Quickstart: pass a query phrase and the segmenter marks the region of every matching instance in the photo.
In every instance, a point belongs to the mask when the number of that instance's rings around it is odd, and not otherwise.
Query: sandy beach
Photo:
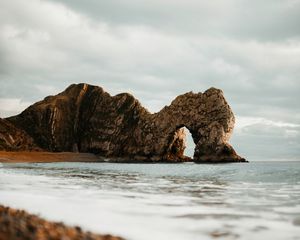
[[[22,152],[24,151],[16,152],[0,151],[0,162],[5,163],[37,163],[60,162],[94,162],[101,161],[101,159],[95,155],[90,153],[84,153],[62,152],[57,153],[49,152]]]

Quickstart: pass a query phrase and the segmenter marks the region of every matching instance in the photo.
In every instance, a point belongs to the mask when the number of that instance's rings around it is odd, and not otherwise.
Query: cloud
[[[236,124],[235,128],[237,131],[241,131],[246,128],[250,126],[257,125],[262,125],[274,127],[285,128],[300,128],[300,124],[288,123],[289,122],[274,121],[260,117],[249,117],[237,116]]]
[[[237,117],[237,123],[233,137],[231,141],[240,153],[245,155],[251,160],[266,160],[270,159],[275,160],[299,160],[300,152],[300,124],[297,124],[285,122],[277,122],[262,118],[248,117]]]
[[[299,102],[300,78],[300,35],[298,25],[299,20],[300,1],[291,0],[244,1],[230,0],[225,2],[201,1],[159,1],[143,2],[135,0],[123,1],[119,0],[105,1],[92,0],[88,3],[75,0],[49,1],[29,0],[25,2],[20,0],[13,0],[0,2],[0,99],[18,99],[20,106],[16,104],[12,106],[12,115],[26,107],[23,103],[31,103],[62,90],[72,83],[86,82],[104,87],[108,92],[115,94],[126,91],[132,93],[152,112],[156,112],[169,103],[178,95],[189,91],[202,92],[212,86],[222,89],[235,114],[252,123],[239,130],[239,124],[235,133],[243,143],[247,153],[256,135],[263,134],[255,124],[262,126],[268,125],[279,136],[283,136],[281,127],[270,123],[300,124],[300,106]],[[293,128],[284,130],[290,140],[296,135],[298,130]],[[1,107],[1,116],[7,116],[8,112]],[[270,138],[265,138],[270,143],[275,142]],[[269,151],[261,150],[260,154]]]
[[[44,85],[38,85],[40,84],[34,86],[39,93],[45,96],[54,95],[58,93],[58,91],[54,86]]]
[[[132,25],[146,25],[161,29],[166,32],[174,34],[196,35],[203,34],[217,36],[226,36],[245,39],[245,38],[265,40],[279,40],[296,37],[300,32],[297,24],[300,20],[299,12],[300,8],[300,2],[297,0],[268,0],[264,1],[254,0],[250,2],[245,0],[209,1],[204,1],[190,0],[186,1],[174,0],[144,2],[136,0],[125,1],[119,0],[103,1],[91,0],[88,4],[79,0],[55,0],[62,3],[76,11],[96,20],[106,22],[117,25],[121,24]]]
[[[2,118],[7,117],[18,114],[19,113],[25,109],[27,107],[33,103],[29,102],[25,102],[20,99],[14,98],[0,98],[0,113],[1,113],[0,117]]]

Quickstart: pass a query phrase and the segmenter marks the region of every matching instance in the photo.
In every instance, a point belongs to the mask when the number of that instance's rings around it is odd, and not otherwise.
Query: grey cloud
[[[72,83],[86,82],[104,87],[104,89],[113,94],[125,91],[130,92],[152,111],[158,111],[178,95],[189,91],[202,92],[212,86],[221,88],[237,116],[248,117],[264,118],[289,123],[300,124],[300,106],[299,102],[300,78],[300,39],[299,30],[295,23],[299,1],[230,1],[225,4],[202,1],[152,1],[151,4],[139,1],[103,1],[62,1],[12,0],[0,3],[0,97],[18,99],[22,102],[35,102],[50,94],[61,91]],[[259,141],[269,146],[285,146],[279,139],[266,136],[254,126],[248,131],[235,131],[233,139],[241,151],[251,155],[255,144]],[[274,150],[281,156],[299,156],[296,145],[291,144],[284,150]],[[257,155],[271,156],[270,148],[258,147]],[[282,136],[281,132],[276,132],[273,128],[273,136]],[[4,114],[0,106],[0,117]]]
[[[147,25],[155,28],[159,28],[172,33],[197,34],[220,36],[233,36],[239,38],[245,38],[267,40],[271,41],[295,37],[299,36],[300,32],[297,24],[300,20],[299,12],[300,10],[300,2],[296,0],[288,0],[284,1],[278,0],[254,1],[238,0],[220,1],[216,2],[212,1],[197,1],[193,0],[185,1],[161,1],[157,0],[149,2],[144,2],[136,0],[126,1],[119,0],[105,1],[91,0],[88,4],[79,0],[54,0],[71,7],[75,10],[84,13],[90,17],[113,24],[140,25]]]
[[[290,126],[277,126],[259,123],[242,128],[239,133],[234,135],[231,141],[235,145],[237,149],[251,160],[266,160],[270,159],[277,160],[285,159],[294,160],[299,160],[297,156],[300,156],[300,126],[288,127]]]

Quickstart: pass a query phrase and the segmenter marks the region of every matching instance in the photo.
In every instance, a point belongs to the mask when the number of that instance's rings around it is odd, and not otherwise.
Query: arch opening
[[[184,152],[183,154],[188,157],[193,158],[194,153],[196,145],[195,144],[191,133],[188,128],[186,128],[185,126],[183,127],[182,128],[185,134],[185,147]]]
[[[183,125],[177,127],[175,131],[170,135],[170,141],[169,146],[167,152],[166,158],[169,160],[181,162],[184,161],[191,161],[194,155],[194,151],[196,146],[193,139],[192,135],[188,128]]]

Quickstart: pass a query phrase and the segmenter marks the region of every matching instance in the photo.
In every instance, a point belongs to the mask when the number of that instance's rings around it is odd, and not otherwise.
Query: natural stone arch
[[[194,93],[190,92],[179,96],[168,106],[164,107],[161,111],[155,114],[146,114],[145,119],[139,122],[138,128],[140,133],[151,133],[145,139],[140,147],[142,150],[144,143],[146,150],[144,156],[147,156],[148,152],[154,153],[148,157],[153,160],[162,159],[166,161],[173,161],[177,158],[172,150],[172,145],[176,139],[176,133],[174,136],[174,129],[180,129],[183,125],[189,130],[196,145],[194,156],[194,161],[203,162],[244,161],[237,155],[233,149],[228,143],[228,141],[232,133],[235,121],[233,113],[226,101],[221,90],[212,88],[203,93]],[[182,151],[178,151],[177,161],[183,161],[186,159],[181,155]],[[178,150],[183,147],[177,146]]]
[[[190,92],[176,97],[169,106],[165,106],[161,111],[152,114],[144,108],[131,94],[123,93],[112,97],[100,87],[84,84],[73,84],[63,92],[55,96],[50,96],[41,101],[34,104],[18,115],[7,119],[17,127],[25,131],[34,141],[37,146],[47,151],[69,151],[92,152],[115,160],[130,161],[128,160],[153,162],[166,161],[186,161],[182,156],[182,151],[174,151],[174,140],[179,150],[184,147],[180,137],[180,133],[176,132],[182,126],[188,128],[196,145],[193,160],[197,162],[221,162],[244,161],[228,143],[234,127],[234,115],[226,101],[221,90],[212,87],[203,93],[196,93]]]

